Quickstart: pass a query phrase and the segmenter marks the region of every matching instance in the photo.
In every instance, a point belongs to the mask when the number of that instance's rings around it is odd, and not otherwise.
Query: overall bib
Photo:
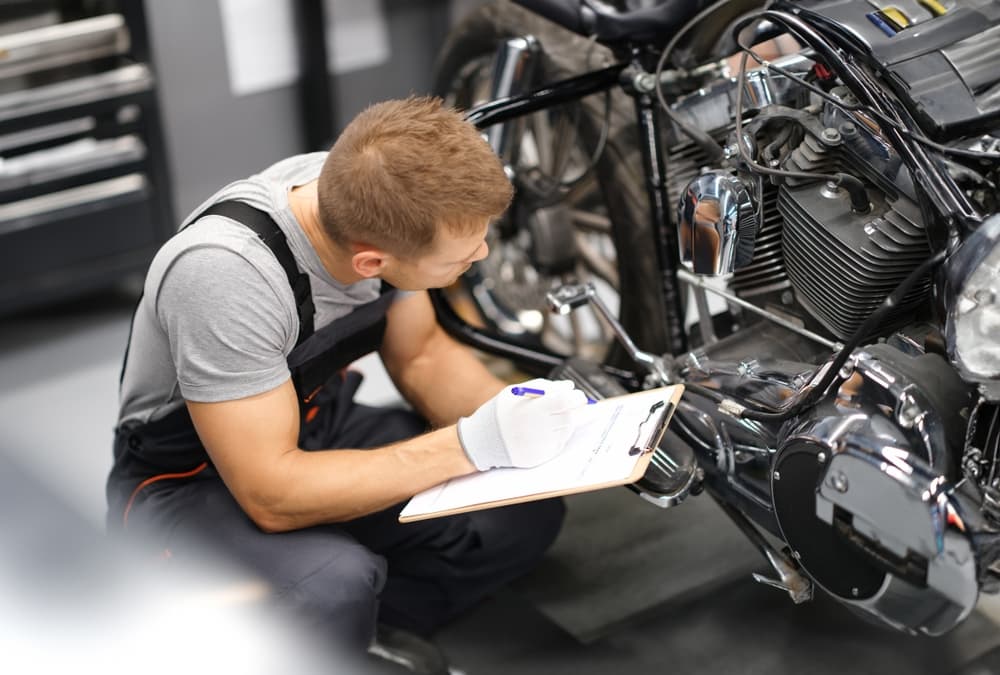
[[[555,539],[565,511],[560,500],[550,500],[402,525],[396,520],[403,504],[348,522],[272,534],[264,533],[247,517],[222,482],[198,436],[185,405],[164,417],[144,424],[127,423],[116,429],[113,467],[108,481],[109,531],[137,532],[173,557],[195,555],[205,547],[241,565],[270,585],[275,604],[289,609],[335,641],[366,648],[378,620],[425,635],[532,566]],[[300,405],[300,449],[372,448],[409,438],[428,430],[425,420],[409,410],[363,406],[351,400],[362,378],[345,366],[380,347],[395,289],[383,283],[379,297],[317,330],[313,330],[314,312],[308,275],[299,270],[282,232],[267,214],[237,200],[215,204],[197,216],[224,215],[252,229],[276,256],[293,288],[300,321],[299,337],[287,360]]]

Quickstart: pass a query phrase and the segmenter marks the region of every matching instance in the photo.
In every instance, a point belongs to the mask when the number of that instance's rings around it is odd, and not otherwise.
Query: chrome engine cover
[[[773,464],[771,484],[777,523],[801,565],[817,584],[847,603],[899,629],[913,633],[942,634],[964,619],[975,606],[979,590],[973,545],[965,529],[960,502],[952,496],[962,424],[972,402],[970,389],[949,369],[945,360],[933,354],[907,355],[888,345],[872,345],[854,354],[852,372],[835,394],[782,437]]]

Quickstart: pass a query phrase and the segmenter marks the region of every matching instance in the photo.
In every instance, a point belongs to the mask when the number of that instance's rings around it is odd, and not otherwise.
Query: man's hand
[[[587,396],[567,380],[555,381],[534,378],[522,386],[544,390],[543,396],[516,396],[511,391],[512,387],[507,387],[484,404],[471,415],[460,419],[457,426],[459,439],[470,460],[481,471],[497,467],[532,467],[550,460],[561,452],[572,431],[572,417],[574,412],[587,404]]]

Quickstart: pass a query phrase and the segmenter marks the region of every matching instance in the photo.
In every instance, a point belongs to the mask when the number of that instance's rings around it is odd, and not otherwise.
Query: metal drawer
[[[157,241],[147,179],[142,174],[130,174],[125,176],[52,193],[0,206],[0,284],[24,285],[27,289],[42,276],[52,276],[67,267],[84,268],[98,264],[100,260],[153,246]]]

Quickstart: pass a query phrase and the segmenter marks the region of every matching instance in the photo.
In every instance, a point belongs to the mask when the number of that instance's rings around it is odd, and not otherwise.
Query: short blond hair
[[[419,255],[430,249],[440,226],[459,236],[478,232],[487,220],[502,215],[511,201],[513,189],[497,156],[477,131],[457,110],[445,107],[439,98],[413,97],[403,100],[391,100],[372,105],[352,120],[334,143],[318,179],[319,216],[326,233],[339,244],[366,243],[403,257]]]

